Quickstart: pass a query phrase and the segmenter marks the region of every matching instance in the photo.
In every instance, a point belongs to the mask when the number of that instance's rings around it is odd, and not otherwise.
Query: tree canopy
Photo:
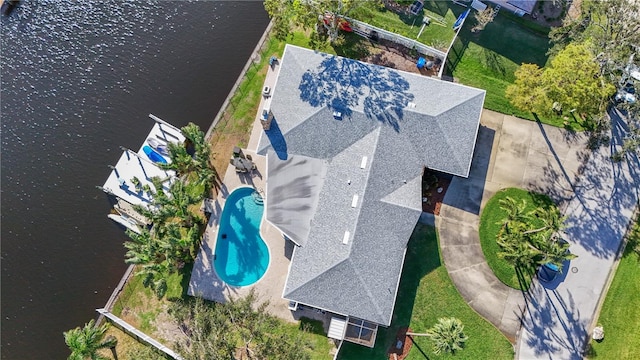
[[[287,37],[296,26],[300,26],[305,29],[311,29],[313,33],[312,36],[317,35],[317,29],[325,29],[331,42],[334,42],[338,37],[338,33],[343,16],[347,16],[354,10],[363,4],[368,0],[264,0],[264,6],[266,10],[273,22],[273,30],[275,37],[284,41]]]
[[[71,351],[68,360],[83,360],[87,359],[96,360],[108,359],[97,352],[100,350],[115,347],[118,341],[112,336],[105,338],[105,334],[109,327],[109,323],[105,323],[100,326],[95,326],[95,322],[92,318],[90,322],[85,324],[83,328],[78,327],[63,333],[65,342]]]
[[[468,338],[464,333],[464,327],[462,323],[459,319],[451,317],[452,318],[440,318],[436,324],[431,328],[426,333],[433,342],[433,349],[435,354],[438,355],[445,353],[455,354],[455,352],[463,349]]]
[[[609,98],[613,93],[615,88],[600,76],[600,68],[587,43],[569,44],[551,60],[550,66],[540,69],[534,64],[523,64],[515,73],[516,81],[506,89],[506,96],[513,105],[524,111],[530,111],[541,114],[550,114],[556,107],[552,104],[556,104],[564,111],[570,111],[584,117],[601,114],[606,108]]]
[[[508,197],[499,201],[500,205],[507,215],[499,224],[502,226],[496,240],[501,249],[498,256],[508,261],[517,268],[526,269],[533,269],[537,264],[552,263],[561,268],[564,261],[577,257],[568,252],[569,244],[561,239],[559,233],[564,227],[564,220],[556,206],[544,207],[540,206],[529,212],[525,213],[526,204],[524,199],[520,202]]]
[[[609,77],[611,82],[616,82],[620,75],[620,71],[624,68],[631,54],[638,52],[640,44],[640,2],[633,0],[584,0],[581,5],[582,16],[569,22],[562,27],[554,28],[550,33],[550,38],[554,46],[551,50],[552,55],[572,43],[583,43],[588,40],[588,45],[601,67],[602,74]]]
[[[277,331],[279,321],[267,312],[268,302],[258,303],[256,294],[252,290],[246,297],[242,298],[231,299],[224,303],[215,303],[207,302],[199,298],[193,300],[178,302],[172,305],[171,312],[182,328],[189,336],[188,343],[180,342],[176,344],[176,349],[184,359],[228,359],[238,358],[261,359],[286,359],[297,360],[309,359],[308,345],[302,337],[302,332],[293,335]]]

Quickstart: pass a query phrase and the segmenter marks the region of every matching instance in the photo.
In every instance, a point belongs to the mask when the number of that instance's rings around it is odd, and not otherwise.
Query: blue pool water
[[[262,277],[268,268],[270,256],[267,246],[259,232],[260,224],[264,210],[261,197],[257,200],[253,189],[244,187],[234,190],[228,197],[225,203],[220,222],[215,249],[214,265],[217,275],[226,283],[233,286],[247,286],[255,283]]]

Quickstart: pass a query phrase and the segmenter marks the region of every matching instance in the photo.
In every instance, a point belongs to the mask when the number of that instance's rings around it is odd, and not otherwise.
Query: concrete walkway
[[[523,320],[523,329],[517,345],[517,354],[520,359],[581,359],[596,319],[596,309],[604,291],[621,243],[639,199],[638,194],[640,187],[640,168],[637,157],[627,162],[613,163],[610,159],[613,147],[606,146],[591,155],[579,180],[573,184],[575,195],[568,203],[564,212],[568,217],[565,237],[571,244],[570,250],[579,257],[564,265],[564,275],[548,285],[536,282],[527,296],[528,303]],[[612,111],[613,128],[611,136],[615,145],[619,146],[621,135],[626,125],[620,113]]]
[[[558,202],[570,199],[572,192],[571,184],[578,172],[586,139],[581,135],[575,135],[560,129],[485,110],[484,109],[469,179],[454,178],[449,187],[439,216],[436,220],[444,262],[452,280],[469,305],[504,333],[514,343],[520,327],[521,315],[526,306],[522,292],[508,287],[498,280],[486,263],[479,241],[478,228],[480,211],[487,200],[500,189],[508,187],[518,187],[548,194]]]

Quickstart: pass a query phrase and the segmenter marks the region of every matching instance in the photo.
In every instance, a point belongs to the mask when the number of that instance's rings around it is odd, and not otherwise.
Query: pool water
[[[226,200],[219,224],[218,234],[215,248],[214,267],[219,278],[228,284],[234,286],[247,286],[255,283],[264,275],[268,267],[270,257],[268,247],[260,235],[259,229],[264,210],[262,199],[252,188],[243,187],[233,191]]]

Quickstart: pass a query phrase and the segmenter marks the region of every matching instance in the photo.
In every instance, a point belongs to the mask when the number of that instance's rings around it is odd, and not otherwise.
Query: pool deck
[[[230,193],[240,187],[253,187],[263,194],[266,186],[266,157],[256,154],[257,147],[260,137],[264,132],[257,112],[247,149],[243,149],[243,154],[251,156],[257,168],[253,172],[245,173],[237,173],[234,166],[228,166],[223,178],[221,190],[213,203],[213,211],[210,216],[203,238],[203,242],[196,259],[189,283],[188,294],[192,296],[198,296],[215,302],[224,302],[230,298],[245,296],[254,288],[260,302],[269,301],[268,311],[272,314],[289,322],[296,322],[302,317],[321,320],[327,331],[331,314],[327,313],[321,313],[313,309],[305,308],[293,312],[288,309],[288,301],[282,298],[294,245],[291,241],[286,241],[280,231],[263,218],[260,227],[261,236],[268,246],[270,254],[269,266],[264,276],[255,284],[244,287],[236,287],[226,284],[217,276],[213,264],[213,256],[216,243],[219,220],[226,200]],[[270,68],[264,85],[274,87],[279,69],[279,62]],[[266,99],[262,98],[258,109],[262,109]]]
[[[242,187],[252,187],[262,192],[265,186],[266,158],[258,155],[251,151],[243,150],[244,154],[251,155],[257,169],[249,173],[236,173],[235,167],[229,166],[225,174],[221,190],[213,205],[214,210],[210,217],[205,231],[201,248],[195,262],[188,289],[188,295],[199,296],[212,301],[223,302],[232,296],[244,296],[248,294],[251,288],[255,289],[261,302],[269,300],[270,304],[270,312],[279,317],[294,321],[293,317],[288,309],[288,302],[282,298],[282,292],[286,279],[290,260],[286,257],[292,253],[292,244],[287,250],[285,240],[280,232],[263,218],[260,227],[261,236],[268,246],[270,254],[269,266],[265,274],[256,284],[244,287],[236,287],[226,284],[217,276],[213,264],[213,258],[217,237],[219,220],[227,198],[235,189]]]

